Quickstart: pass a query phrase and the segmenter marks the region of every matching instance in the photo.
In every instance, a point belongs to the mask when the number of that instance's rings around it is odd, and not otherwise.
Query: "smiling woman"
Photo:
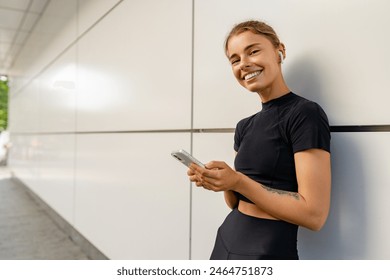
[[[231,65],[233,73],[238,83],[248,90],[259,94],[262,104],[261,111],[238,122],[234,138],[234,148],[236,152],[235,169],[220,161],[209,162],[203,168],[193,164],[188,171],[189,179],[199,187],[214,191],[223,191],[226,203],[232,210],[218,230],[216,241],[210,259],[298,259],[297,242],[298,225],[313,230],[319,230],[324,224],[328,216],[330,201],[331,174],[330,165],[330,131],[327,116],[320,106],[291,92],[284,80],[281,67],[285,54],[285,46],[281,43],[272,28],[263,22],[248,21],[235,25],[226,40],[225,51]]]
[[[280,65],[285,56],[285,48],[272,28],[264,23],[251,21],[235,26],[226,40],[225,45],[225,52],[231,64],[234,75],[239,83],[250,91],[261,93],[261,97],[263,102],[282,95],[289,91],[281,73]],[[270,96],[271,92],[279,94]]]

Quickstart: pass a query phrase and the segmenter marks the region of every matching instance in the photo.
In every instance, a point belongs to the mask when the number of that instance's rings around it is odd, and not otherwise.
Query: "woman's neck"
[[[285,82],[284,81],[281,83],[276,83],[273,85],[265,89],[258,92],[259,95],[262,103],[265,103],[269,101],[280,97],[290,92],[290,90],[287,86]]]

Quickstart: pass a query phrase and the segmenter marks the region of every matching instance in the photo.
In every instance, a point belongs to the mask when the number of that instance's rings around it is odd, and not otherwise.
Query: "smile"
[[[254,72],[253,72],[244,76],[244,80],[248,80],[261,74],[262,71],[256,71]]]

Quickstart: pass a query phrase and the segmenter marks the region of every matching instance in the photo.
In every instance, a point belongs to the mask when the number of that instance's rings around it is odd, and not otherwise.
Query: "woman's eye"
[[[256,50],[252,50],[250,53],[250,55],[251,55],[255,54],[259,52],[259,50],[255,49]]]
[[[233,59],[235,60],[231,60],[231,64],[233,65],[239,62],[239,59]]]

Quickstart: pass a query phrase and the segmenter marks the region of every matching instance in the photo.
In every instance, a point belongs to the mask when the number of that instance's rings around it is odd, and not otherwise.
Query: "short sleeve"
[[[245,133],[246,128],[250,122],[250,120],[256,115],[254,115],[247,118],[245,118],[239,121],[236,126],[234,138],[234,149],[237,153],[238,151],[242,141],[243,136]]]
[[[234,149],[237,153],[241,143],[242,127],[243,121],[240,121],[236,126],[234,138]]]
[[[307,102],[296,108],[291,120],[289,132],[292,146],[294,153],[312,148],[321,149],[330,152],[330,131],[328,119],[326,114],[320,106],[314,102]]]

